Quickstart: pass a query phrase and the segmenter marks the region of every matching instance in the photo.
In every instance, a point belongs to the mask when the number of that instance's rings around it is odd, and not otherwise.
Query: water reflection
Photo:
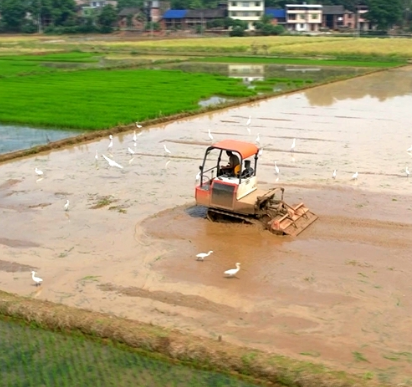
[[[228,64],[228,76],[232,78],[237,78],[242,79],[244,83],[248,84],[253,81],[260,80],[264,80],[264,76],[265,66],[263,65],[258,65],[236,64]]]
[[[71,137],[74,137],[85,132],[81,131],[75,130],[45,129],[42,129],[9,125],[0,125],[0,154],[11,152],[24,149],[28,149],[35,146],[42,145],[52,142]]]

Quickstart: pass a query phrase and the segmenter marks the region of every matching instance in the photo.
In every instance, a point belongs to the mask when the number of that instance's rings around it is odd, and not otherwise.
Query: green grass
[[[94,55],[90,53],[76,52],[70,52],[66,53],[55,53],[39,55],[12,55],[0,56],[0,77],[9,77],[15,75],[41,74],[55,72],[59,70],[56,68],[45,66],[42,64],[55,62],[62,63],[94,63],[98,61],[98,58]]]
[[[100,342],[88,340],[80,336],[71,336],[22,325],[0,319],[0,361],[1,385],[10,387],[49,386],[85,386],[149,386],[153,387],[182,386],[194,386],[198,387],[207,386],[226,387],[224,386],[253,387],[252,383],[232,378],[220,373],[200,370],[195,370],[185,366],[172,364],[160,361],[126,349],[120,346],[106,345]]]
[[[299,65],[322,66],[333,66],[356,67],[369,67],[386,68],[398,66],[403,62],[370,61],[340,60],[315,59],[293,58],[275,58],[253,57],[205,57],[201,58],[196,58],[191,60],[193,61],[219,63],[234,63],[257,64],[276,64]]]
[[[81,70],[83,71],[60,72],[44,75],[30,75],[22,77],[10,77],[0,79],[0,107],[0,121],[27,125],[85,129],[102,129],[184,112],[199,110],[198,101],[216,95],[231,97],[245,97],[256,95],[255,91],[247,89],[239,80],[222,76],[198,73],[185,73],[180,71],[148,70]]]

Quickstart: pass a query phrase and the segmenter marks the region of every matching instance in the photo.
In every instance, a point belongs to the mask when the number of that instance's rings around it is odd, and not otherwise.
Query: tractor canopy
[[[245,159],[257,154],[259,150],[257,146],[252,143],[235,140],[223,140],[216,143],[211,146],[207,149],[206,153],[214,149],[219,149],[225,151],[231,151],[236,152],[241,155],[242,159]]]

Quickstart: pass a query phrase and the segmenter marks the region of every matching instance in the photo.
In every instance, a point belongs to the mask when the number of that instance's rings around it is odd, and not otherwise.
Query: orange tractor
[[[199,180],[195,190],[196,205],[207,207],[207,218],[212,221],[218,221],[224,219],[238,220],[248,223],[256,223],[275,234],[296,236],[318,218],[303,203],[293,206],[289,205],[283,201],[284,188],[272,188],[266,191],[258,188],[256,175],[259,153],[259,148],[251,143],[234,140],[223,140],[207,148],[205,154],[203,163],[200,167]],[[230,155],[232,161],[232,155],[236,155],[234,165],[224,167],[220,166],[224,152]],[[251,168],[252,160],[255,167]]]

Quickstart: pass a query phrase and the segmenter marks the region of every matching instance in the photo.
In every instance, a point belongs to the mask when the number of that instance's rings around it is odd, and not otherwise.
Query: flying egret
[[[409,177],[410,173],[409,168],[408,170],[408,166],[406,166],[405,169],[406,177]]]
[[[210,131],[210,129],[208,129],[208,134],[209,138],[213,141],[214,139]]]
[[[249,126],[251,123],[251,116],[249,115],[246,125],[247,126]]]
[[[123,169],[123,166],[122,166],[113,160],[109,158],[103,154],[104,155],[102,155],[109,164],[110,166],[115,167],[122,169]]]
[[[44,280],[40,278],[35,276],[35,271],[30,272],[32,273],[32,278],[35,283],[36,286],[42,285],[41,284],[43,281]]]
[[[70,200],[67,200],[65,205],[64,206],[64,210],[67,211],[68,211],[70,202],[68,201]]]
[[[129,147],[128,148],[128,152],[132,155],[136,154],[135,153],[134,150]]]
[[[351,180],[357,180],[358,178],[358,171],[356,171],[352,176]]]
[[[110,151],[111,149],[112,151],[113,145],[113,136],[111,135],[109,136],[110,142],[107,149]]]
[[[35,173],[39,176],[43,176],[44,175],[43,171],[42,171],[36,167],[35,169]]]
[[[141,127],[142,129],[142,124],[141,126],[138,122],[134,123],[136,124],[136,127],[140,129]]]
[[[293,152],[295,151],[296,142],[296,138],[294,138],[292,143],[290,151]]]
[[[164,149],[166,153],[171,154],[171,152],[167,147],[165,143],[164,145]]]
[[[259,132],[255,141],[256,143],[260,143],[260,135]]]
[[[133,138],[134,143],[136,143],[137,139],[136,131],[134,131]]]
[[[411,147],[410,146],[407,150],[407,152],[412,152],[412,144]]]
[[[275,172],[278,176],[280,172],[280,171],[277,165],[277,163],[275,160]]]
[[[236,275],[234,274],[237,274],[240,269],[240,263],[236,263],[236,269],[230,269],[224,272],[225,275],[229,277],[232,277]]]
[[[337,174],[337,170],[335,169],[332,174],[332,178],[335,179],[336,179]]]
[[[195,260],[202,261],[211,254],[214,252],[212,251],[207,252],[209,253],[200,253],[196,255],[197,259]]]

